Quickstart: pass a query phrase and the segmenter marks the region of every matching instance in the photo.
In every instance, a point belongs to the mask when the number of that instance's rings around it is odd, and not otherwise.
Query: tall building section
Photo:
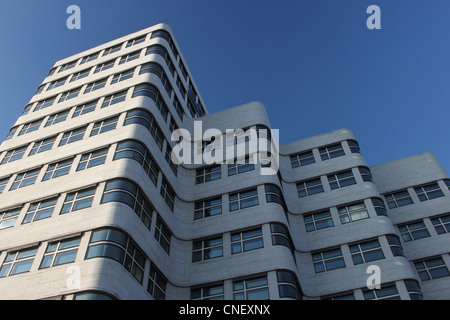
[[[201,121],[203,130],[219,129],[226,146],[248,143],[245,137],[224,138],[227,129],[255,129],[259,136],[271,126],[263,104],[252,102],[209,115],[170,28],[162,23],[56,62],[0,147],[0,299],[237,299],[450,299],[450,250],[450,180],[435,157],[428,153],[368,168],[358,143],[350,130],[343,129],[279,146],[279,174],[263,176],[261,163],[175,164],[170,156],[178,141],[171,141],[172,132],[181,127],[194,134],[196,121]],[[370,275],[379,275],[381,287],[371,291],[367,286]],[[197,140],[192,152],[202,152],[210,144]]]

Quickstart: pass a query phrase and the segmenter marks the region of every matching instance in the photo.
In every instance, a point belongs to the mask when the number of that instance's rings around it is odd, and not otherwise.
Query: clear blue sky
[[[359,142],[368,165],[373,165],[425,152],[433,152],[450,175],[450,1],[446,0],[272,0],[147,0],[143,1],[83,0],[0,0],[0,7],[0,97],[0,136],[2,141],[53,64],[58,60],[161,22],[168,23],[172,28],[207,107],[211,113],[256,100],[266,106],[273,128],[280,129],[280,142],[285,143],[342,128],[351,128]],[[81,8],[82,30],[68,30],[66,8],[73,3]],[[381,30],[366,29],[367,7],[373,3],[381,8]]]

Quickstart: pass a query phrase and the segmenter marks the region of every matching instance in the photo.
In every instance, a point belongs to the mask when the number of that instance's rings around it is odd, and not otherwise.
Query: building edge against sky
[[[1,299],[89,299],[102,298],[137,299],[449,299],[450,180],[436,158],[430,152],[368,168],[361,151],[374,146],[360,146],[350,130],[343,129],[280,145],[279,175],[262,176],[260,164],[201,165],[177,166],[171,160],[171,132],[179,127],[192,130],[194,121],[202,120],[203,129],[271,128],[264,106],[256,101],[209,115],[170,27],[159,24],[58,61],[44,80],[0,147],[0,269]],[[367,289],[368,269],[371,265],[380,268],[381,290]]]

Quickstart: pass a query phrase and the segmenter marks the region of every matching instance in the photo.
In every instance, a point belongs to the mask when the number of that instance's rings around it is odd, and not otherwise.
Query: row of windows
[[[81,86],[77,88],[49,98],[37,102],[34,107],[33,112],[52,106],[55,102],[60,103],[69,100],[78,96],[84,87],[84,94],[100,89],[105,87],[110,77],[108,77],[89,83],[85,87]],[[159,64],[152,62],[140,66],[139,75],[150,72],[157,74],[166,89],[169,99],[172,95],[172,88],[162,68]],[[153,93],[151,97],[157,105],[165,121],[167,121],[167,116],[170,113],[166,104],[160,94],[158,89],[152,88]],[[111,80],[110,85],[132,78],[138,67],[113,75]],[[173,101],[173,104],[177,114],[182,120],[184,113],[181,104],[175,94]],[[25,126],[30,126],[39,120],[25,125],[24,126],[19,135],[33,131],[33,127],[29,129]],[[26,114],[30,111],[34,104],[34,103],[27,105],[23,113]],[[125,99],[126,93],[125,89],[122,93],[122,99]],[[109,105],[106,100],[102,105],[102,107]],[[108,96],[109,100],[114,97]],[[51,125],[47,123],[46,126]],[[138,93],[133,96],[139,95]]]
[[[380,288],[372,290],[368,289],[367,287],[360,289],[362,294],[362,299],[367,300],[401,300],[400,293],[398,287],[398,282],[394,283],[387,283],[381,284]],[[407,289],[409,296],[411,300],[423,300],[423,295],[419,283],[415,280],[407,279],[402,281]],[[321,298],[324,300],[356,300],[354,291],[350,291],[329,296]]]
[[[64,121],[69,117],[74,118],[94,111],[101,100],[101,109],[123,101],[126,99],[128,88],[110,95],[83,104],[75,107],[70,108],[23,125],[12,127],[5,140],[11,139],[16,133],[18,130],[18,136],[23,135],[38,130],[40,126],[44,123],[44,128]],[[142,95],[142,87],[145,86],[147,92],[151,92],[152,95],[146,94],[154,100],[163,118],[167,121],[168,117],[170,113],[160,94],[158,89],[154,86],[146,83],[135,87],[132,97]],[[169,123],[169,129],[172,133],[177,127],[177,126],[172,116],[171,115]],[[178,109],[182,109],[180,104]]]
[[[245,229],[245,230],[234,231],[230,233],[230,251],[232,255],[251,251],[265,247],[264,246],[262,226],[258,226]],[[203,261],[223,257],[223,248],[224,244],[223,239],[223,234],[220,234],[193,241],[192,252],[192,262]],[[277,223],[271,223],[270,227],[271,233],[272,245],[278,245],[285,246],[292,250],[294,249],[292,243],[289,232],[284,225]]]
[[[321,161],[324,161],[345,155],[344,148],[341,142],[319,148],[318,151]],[[293,168],[304,166],[311,164],[316,163],[316,159],[312,150],[304,151],[300,153],[290,156],[291,166]],[[347,143],[352,153],[360,153],[360,149],[357,141],[353,140],[347,140]]]
[[[348,246],[353,264],[357,265],[383,259],[385,258],[385,256],[378,238],[374,239],[366,240],[356,243],[348,244]],[[314,269],[316,273],[319,273],[347,267],[346,266],[341,246],[321,251],[313,252],[312,257]],[[403,250],[401,246],[400,239],[394,235],[385,235],[391,249],[393,256],[404,256]]]
[[[370,204],[373,208],[378,216],[387,216],[383,201],[379,198],[372,198],[365,201],[363,200],[349,204],[344,204],[332,209],[331,208],[317,212],[303,215],[306,231],[309,232],[320,230],[331,227],[334,227],[334,223],[331,212],[337,212],[341,224],[346,224],[369,218],[370,216],[367,204]]]
[[[252,188],[228,194],[228,208],[229,212],[237,211],[243,209],[259,205],[259,200],[257,187]],[[194,207],[194,220],[215,216],[219,215],[223,213],[222,200],[222,195],[196,201]],[[267,184],[263,187],[265,188],[266,203],[277,203],[285,208],[284,200],[281,191],[277,186],[271,184]]]
[[[143,284],[145,264],[149,260],[132,238],[120,230],[108,228],[103,228],[92,231],[86,253],[84,259],[86,260],[99,257],[112,259],[121,264],[139,283]],[[45,243],[47,244],[39,263],[39,269],[44,269],[75,262],[80,246],[82,235]],[[39,244],[33,247],[7,252],[0,268],[0,278],[25,273],[30,271],[36,257],[39,248]],[[150,260],[150,271],[147,280],[147,291],[156,299],[164,299],[168,280]]]
[[[423,220],[420,220],[411,222],[404,223],[397,225],[397,226],[402,237],[403,241],[407,242],[420,239],[429,237],[431,236],[428,229]],[[450,232],[450,213],[446,213],[441,215],[432,217],[429,218],[435,230],[438,235],[448,233]]]
[[[356,184],[356,180],[353,173],[352,169],[348,170],[337,173],[327,175],[327,179],[331,190],[333,190]],[[297,191],[300,198],[324,192],[321,176],[316,178],[310,179],[305,181],[297,182]],[[365,167],[357,167],[363,181],[368,182],[373,182],[371,174],[369,169]]]
[[[57,195],[51,197],[13,208],[7,209],[0,212],[0,230],[12,227],[15,225],[23,209],[25,210],[24,217],[21,223],[26,224],[52,217],[53,214],[57,212],[61,215],[92,207],[95,195],[98,188],[97,186],[90,187]],[[151,223],[154,215],[156,215],[156,219],[154,236],[157,241],[166,252],[170,255],[170,244],[172,233],[164,221],[157,212],[152,204],[143,191],[135,184],[130,181],[123,179],[117,179],[106,182],[100,202],[102,204],[112,202],[118,202],[123,203],[132,208],[146,228],[150,230]]]
[[[154,208],[143,192],[133,183],[126,180],[119,180],[107,182],[101,203],[112,202],[121,202],[130,206],[140,218],[146,227],[150,229],[151,220]],[[66,198],[60,212],[62,214],[90,207],[95,193],[96,187],[85,189],[67,194]],[[22,223],[27,223],[47,218],[51,216],[59,198],[55,197],[31,204]],[[108,152],[108,148],[103,148],[92,152],[81,155],[76,171],[80,171],[92,167],[100,165],[104,163]],[[75,158],[48,165],[43,177],[42,181],[56,178],[68,174]],[[18,174],[9,190],[12,190],[34,184],[39,174],[40,170],[34,170],[22,174]],[[168,254],[169,252],[171,233],[169,229],[158,215],[158,219],[156,225],[159,233],[154,235]],[[12,227],[15,223],[22,208],[13,208],[0,213],[0,229]],[[123,154],[123,149],[118,148],[114,156],[114,160],[133,157],[134,160],[139,160],[137,152]],[[147,157],[141,159],[144,169],[151,156],[148,151],[144,146],[140,145],[143,149]],[[164,176],[161,188],[161,195],[166,199],[166,193],[168,186],[164,184]],[[149,176],[157,179],[158,171],[151,171],[149,167]],[[175,200],[175,195],[172,189],[172,204]],[[152,182],[156,185],[156,180],[152,180]]]
[[[85,126],[42,140],[33,143],[28,146],[23,146],[13,150],[6,151],[0,165],[21,159],[26,153],[31,145],[31,150],[29,150],[28,155],[29,156],[42,152],[50,150],[58,139],[60,137],[58,147],[78,141],[83,139],[87,130],[90,125],[85,125]],[[156,144],[161,151],[162,151],[165,139],[162,131],[158,125],[152,114],[142,109],[128,111],[123,126],[136,123],[145,126],[153,137]],[[115,116],[93,124],[91,130],[89,137],[93,136],[113,130],[117,127],[118,121],[120,116]],[[171,149],[167,144],[165,158],[175,175],[177,174],[177,167],[172,161],[170,154]],[[137,150],[141,150],[140,146]]]
[[[222,175],[221,169],[221,165],[215,165],[196,170],[196,184],[206,183],[207,182],[216,180],[221,179]],[[240,161],[236,159],[231,164],[227,164],[227,172],[228,176],[232,176],[255,170],[255,164],[250,163],[248,155],[244,160]]]
[[[232,282],[232,294],[233,300],[270,300],[269,286],[267,274],[260,274],[249,277],[229,280]],[[278,288],[278,294],[279,298],[287,298],[299,300],[302,299],[301,289],[295,274],[287,270],[276,270],[276,276]],[[191,300],[224,300],[225,298],[224,281],[217,283],[191,288]]]
[[[143,35],[136,38],[129,40],[121,44],[115,45],[95,53],[89,55],[71,62],[65,64],[59,67],[55,67],[50,70],[48,76],[51,76],[56,73],[61,73],[65,71],[69,70],[75,67],[79,60],[79,65],[81,65],[95,60],[100,57],[104,57],[112,54],[121,50],[124,44],[126,42],[125,49],[136,45],[145,42],[148,35]],[[165,39],[168,43],[171,48],[175,58],[177,60],[179,55],[174,43],[170,35],[167,31],[163,30],[157,30],[150,33],[150,39],[161,38]],[[187,73],[181,60],[179,63],[183,75],[186,80]]]
[[[172,76],[173,76],[183,98],[185,101],[187,91],[176,73],[174,65],[167,50],[162,45],[153,45],[146,48],[145,55],[153,54],[157,54],[163,57]],[[204,108],[201,104],[200,100],[196,94],[190,94],[189,97],[193,102],[196,107],[196,109],[189,107],[192,117],[197,117],[205,114]],[[117,59],[113,59],[95,66],[93,74],[98,73],[113,67]],[[141,50],[122,56],[119,60],[119,65],[128,62],[138,59],[141,53]],[[92,67],[70,75],[70,83],[86,77],[91,73]],[[157,74],[168,91],[169,97],[171,95],[172,88],[162,68],[158,65],[159,72]],[[49,83],[46,91],[59,87],[65,84],[69,77],[68,76]],[[182,120],[183,112],[179,107],[178,99],[175,96],[177,111],[177,112]],[[184,66],[181,68],[182,63],[180,59],[180,67],[185,80],[187,81],[187,74]],[[44,84],[38,87],[37,94],[43,91],[48,84]],[[189,93],[195,92],[190,82],[189,87]],[[91,61],[96,59],[92,59],[98,57],[94,55],[87,60]],[[67,70],[67,68],[61,68],[61,70]],[[169,44],[172,41],[168,40]],[[153,63],[154,66],[158,64]]]
[[[445,195],[440,186],[438,182],[432,182],[423,185],[410,187],[415,190],[414,191],[416,195],[420,202],[426,201],[441,197]],[[412,199],[408,189],[404,189],[393,192],[384,194],[387,203],[389,208],[392,209],[415,203]],[[450,190],[450,179],[444,179],[443,181],[448,190]]]

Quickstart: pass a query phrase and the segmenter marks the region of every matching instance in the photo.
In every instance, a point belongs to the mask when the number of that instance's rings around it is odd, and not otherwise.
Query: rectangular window
[[[94,71],[94,74],[104,71],[113,67],[115,63],[115,60],[111,60],[101,64],[97,65]]]
[[[132,78],[134,73],[134,69],[130,69],[130,70],[125,71],[121,73],[114,75],[112,80],[111,83],[112,84],[114,84],[125,80],[128,79]]]
[[[91,70],[92,69],[87,69],[80,72],[73,74],[71,78],[70,83],[71,83],[86,77],[88,76]]]
[[[442,257],[438,257],[436,258],[432,258],[424,260],[414,262],[415,267],[422,281],[426,281],[428,280],[435,279],[443,277],[450,275],[449,271]]]
[[[303,152],[296,155],[294,155],[290,157],[291,163],[291,167],[294,168],[301,166],[305,166],[306,165],[315,163],[315,159],[312,151],[306,151],[308,152]]]
[[[144,35],[128,41],[126,45],[126,48],[136,45],[145,41],[146,37],[146,35]]]
[[[166,149],[165,155],[165,159],[169,165],[174,174],[177,175],[178,165],[173,162],[172,159],[171,152],[172,154],[172,149],[169,144],[167,144]]]
[[[208,217],[217,215],[222,214],[222,201],[221,197],[217,197],[211,199],[199,201],[195,202],[194,216],[194,220],[196,220]]]
[[[194,241],[193,244],[192,262],[194,262],[212,259],[222,257],[223,253],[223,242],[221,234],[220,236],[211,237],[211,238]]]
[[[29,156],[39,153],[49,150],[53,147],[53,145],[56,140],[56,136],[55,136],[39,141],[35,142],[29,154]]]
[[[349,246],[350,251],[354,265],[365,263],[372,261],[383,259],[385,258],[378,239],[374,239],[376,240],[372,240],[359,243],[350,245]]]
[[[380,289],[376,289],[372,290],[364,289],[363,291],[364,299],[367,300],[400,300],[400,297],[397,289],[394,283],[389,285],[382,285]]]
[[[23,173],[18,173],[9,191],[13,190],[27,186],[34,184],[40,171],[40,167],[39,169],[30,170],[30,171]]]
[[[440,234],[449,233],[450,231],[450,214],[447,214],[445,215],[433,218],[431,218],[431,221],[437,233]]]
[[[239,232],[231,233],[231,250],[232,254],[250,251],[256,249],[263,248],[263,240],[261,227],[260,227],[249,230],[241,231]]]
[[[171,231],[170,230],[159,215],[158,215],[155,227],[155,235],[154,233],[155,238],[161,246],[167,253],[168,254],[170,254],[170,243],[172,235]]]
[[[33,112],[49,107],[53,104],[56,99],[56,96],[55,96],[42,100],[38,102],[33,110]],[[29,105],[30,107],[32,106],[30,105]],[[29,112],[24,113],[25,114]],[[24,112],[26,111],[25,109]]]
[[[233,300],[269,300],[269,291],[267,277],[266,275],[262,276],[240,280],[233,281]]]
[[[224,288],[223,283],[219,283],[221,284],[215,284],[202,287],[198,288],[192,288],[191,291],[191,300],[224,300]]]
[[[340,248],[335,248],[337,249],[332,249],[320,252],[312,253],[312,257],[314,265],[315,273],[319,273],[336,269],[343,268],[345,267],[345,263],[343,257],[342,252]]]
[[[320,177],[315,179],[297,183],[297,189],[299,198],[300,197],[304,197],[319,193],[324,192],[324,191]]]
[[[74,262],[76,257],[81,238],[79,237],[76,237],[68,239],[52,242],[48,244],[39,269],[43,269],[55,266]]]
[[[157,300],[165,300],[166,290],[166,288],[168,281],[167,279],[157,267],[152,263],[151,263],[148,282],[147,291]]]
[[[24,124],[18,134],[18,136],[19,136],[36,131],[37,130],[38,130],[43,120],[43,118],[32,122]]]
[[[330,211],[326,210],[327,211],[323,211],[312,214],[305,215],[303,216],[305,224],[306,230],[308,232],[319,230],[334,226]]]
[[[102,55],[103,56],[105,56],[111,54],[120,50],[122,46],[122,44],[120,44],[106,49],[105,50]]]
[[[74,89],[63,93],[60,98],[58,102],[59,103],[69,100],[78,96],[81,90],[81,87]]]
[[[45,124],[44,127],[47,127],[61,122],[65,121],[68,115],[70,110],[66,110],[56,114],[50,115]]]
[[[64,133],[60,142],[58,146],[61,146],[75,142],[83,139],[85,131],[86,131],[87,127],[85,126],[68,132],[66,132]]]
[[[319,149],[320,156],[322,161],[338,157],[345,155],[341,142],[336,144],[325,147]]]
[[[369,215],[365,205],[363,201],[359,203],[353,204],[352,205],[342,206],[337,208],[341,223],[344,224],[357,221],[360,220],[369,218]]]
[[[407,205],[413,203],[408,191],[405,189],[406,190],[399,191],[394,193],[386,194],[384,196],[390,209],[391,209]]]
[[[415,222],[398,225],[398,228],[404,241],[406,242],[414,240],[422,239],[423,238],[430,237],[430,235],[423,221],[419,221]]]
[[[6,186],[9,181],[10,177],[6,178],[4,178],[0,179],[0,194],[3,193],[4,190]]]
[[[5,211],[0,212],[0,230],[8,228],[13,227],[21,211],[21,210],[20,206],[19,208],[10,209]]]
[[[104,78],[104,79],[99,80],[91,83],[87,85],[86,90],[85,88],[84,94],[100,89],[104,87],[105,87],[107,79],[108,78]]]
[[[58,71],[58,73],[60,73],[64,71],[68,70],[76,66],[77,61],[73,61],[73,62],[68,63],[64,65],[62,65]]]
[[[47,169],[42,180],[43,181],[49,180],[55,178],[66,175],[69,173],[71,166],[73,162],[73,158],[72,158],[48,165]]]
[[[23,224],[29,223],[33,221],[36,221],[51,217],[52,215],[58,199],[58,197],[53,198],[31,203],[27,211],[24,219],[22,223]]]
[[[24,154],[27,149],[27,146],[24,146],[17,149],[12,150],[8,151],[2,160],[0,164],[4,164],[18,160],[22,158]]]
[[[89,113],[94,111],[98,102],[98,100],[94,101],[92,101],[80,106],[77,106],[72,116],[72,118],[74,118],[84,114]]]
[[[174,207],[175,197],[175,193],[173,189],[168,182],[164,176],[163,175],[160,193],[171,210],[173,211]]]
[[[80,65],[97,59],[99,55],[100,52],[96,52],[98,53],[95,53],[85,57],[83,57],[80,63]]]
[[[59,79],[52,82],[51,81],[46,90],[47,91],[48,91],[61,86],[64,85],[68,77],[64,77],[64,78]]]
[[[330,175],[327,176],[328,178],[329,183],[332,190],[345,187],[351,185],[356,184],[356,181],[353,175],[352,170],[348,170],[348,171]]]
[[[230,211],[234,211],[258,205],[259,204],[258,199],[258,195],[257,190],[258,189],[254,188],[252,189],[243,191],[235,193],[229,195],[229,209]]]
[[[174,95],[173,105],[177,113],[181,120],[183,120],[184,112],[183,108],[181,104],[176,95]]]
[[[217,165],[215,166],[209,167],[196,170],[196,184],[206,183],[207,182],[219,179],[221,178],[221,165]]]
[[[81,156],[80,161],[77,167],[76,171],[79,171],[93,167],[104,164],[106,159],[106,158],[109,148],[107,147],[92,152],[86,153]]]
[[[63,205],[60,214],[64,214],[86,208],[91,207],[96,190],[96,187],[93,187],[73,192],[67,194]]]
[[[433,199],[444,196],[444,194],[440,188],[437,182],[436,183],[432,183],[418,187],[415,187],[414,189],[418,197],[421,202]]]
[[[141,51],[138,51],[131,53],[125,56],[122,56],[119,62],[119,65],[139,58]]]
[[[254,170],[255,169],[255,165],[251,163],[250,164],[250,159],[248,155],[243,159],[235,159],[233,163],[229,164],[228,165],[228,176],[230,176],[243,173]]]
[[[126,99],[127,91],[127,90],[113,94],[113,95],[106,96],[102,104],[101,108],[107,107],[123,101]]]
[[[29,271],[31,267],[38,249],[36,246],[31,248],[23,249],[18,251],[8,252],[4,261],[0,269],[0,278],[3,277],[24,273]]]
[[[110,131],[115,129],[117,125],[119,116],[111,118],[102,121],[96,122],[94,125],[90,135],[91,137],[96,135]]]

